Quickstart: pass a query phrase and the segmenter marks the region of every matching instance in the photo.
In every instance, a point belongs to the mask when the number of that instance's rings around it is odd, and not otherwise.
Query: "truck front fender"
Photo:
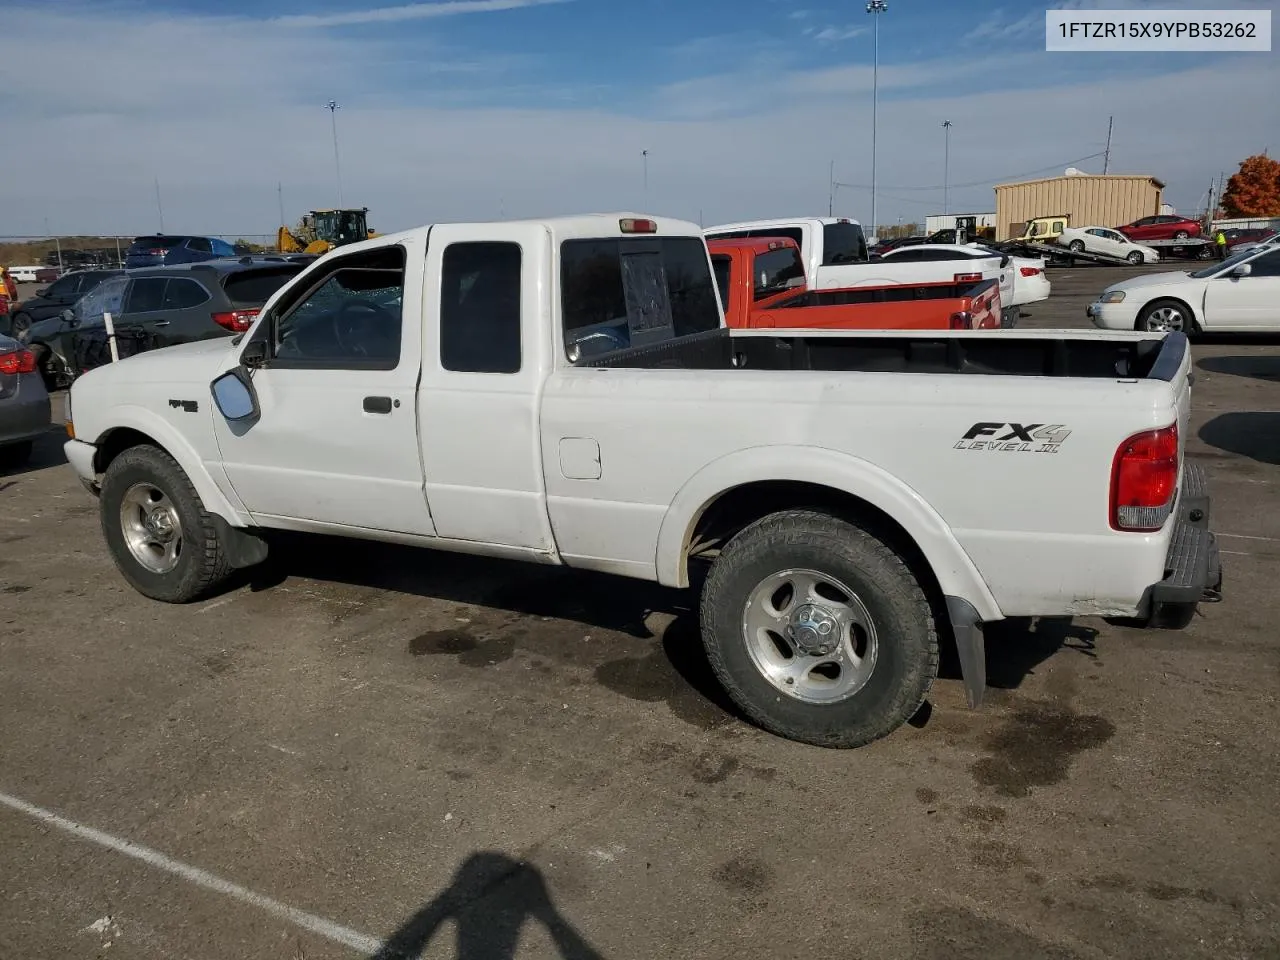
[[[93,442],[99,451],[110,447],[111,434],[124,430],[143,434],[168,453],[179,465],[191,481],[207,511],[222,518],[232,527],[245,527],[253,525],[248,513],[244,510],[219,465],[207,463],[185,437],[163,418],[147,408],[135,405],[122,405],[111,408],[111,425],[101,430]],[[95,466],[100,472],[106,467],[99,461],[100,453],[95,456]],[[221,475],[217,480],[210,471],[215,470]]]
[[[687,553],[692,533],[705,511],[724,493],[752,483],[787,481],[821,486],[867,502],[898,523],[914,541],[928,563],[944,595],[966,600],[984,621],[1004,618],[983,578],[946,523],[918,493],[886,471],[865,460],[821,447],[779,445],[744,449],[722,457],[706,465],[682,486],[667,511],[658,536],[656,558],[658,581],[667,586],[688,587]]]

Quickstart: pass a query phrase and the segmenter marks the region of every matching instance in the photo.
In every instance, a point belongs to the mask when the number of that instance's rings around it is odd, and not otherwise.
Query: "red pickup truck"
[[[751,238],[707,241],[728,327],[735,328],[849,329],[994,329],[1000,326],[1001,306],[997,279],[982,280],[981,274],[957,273],[951,282],[860,287],[809,291],[798,244],[788,238]]]

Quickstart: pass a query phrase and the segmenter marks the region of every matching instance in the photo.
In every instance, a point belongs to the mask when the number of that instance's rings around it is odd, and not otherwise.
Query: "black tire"
[[[111,462],[104,476],[100,500],[100,519],[104,535],[116,566],[131,585],[146,597],[169,603],[187,603],[206,596],[226,580],[232,569],[223,544],[191,481],[179,465],[164,451],[154,446],[140,445],[128,449]],[[154,573],[137,561],[126,542],[121,520],[121,505],[126,492],[138,482],[153,485],[172,502],[181,524],[183,543],[176,567],[167,573]]]
[[[1080,240],[1073,240],[1069,245],[1069,250],[1074,253],[1082,253],[1084,250],[1084,243]]]
[[[18,443],[0,446],[0,469],[10,469],[20,467],[27,463],[32,457],[34,442],[29,440]]]
[[[1214,252],[1208,244],[1204,244],[1197,252],[1196,257],[1199,260],[1206,261],[1212,259],[1214,256]]]
[[[10,336],[15,339],[19,339],[21,335],[30,328],[32,321],[30,315],[24,312],[20,312],[11,316],[10,323]]]
[[[1137,266],[1138,265],[1142,265],[1145,261],[1145,255],[1140,251],[1133,251],[1126,258],[1130,264]]]
[[[1180,230],[1175,232],[1174,237],[1175,240],[1185,240],[1190,236],[1186,230]]]
[[[707,579],[701,601],[701,629],[710,664],[727,693],[753,722],[785,738],[825,747],[854,748],[886,736],[913,716],[924,701],[938,669],[938,643],[933,613],[923,590],[900,556],[867,531],[828,514],[802,509],[771,514],[740,531],[722,550]],[[743,619],[748,599],[764,580],[785,570],[811,569],[848,585],[869,613],[877,635],[877,657],[865,684],[846,699],[817,704],[785,694],[758,669],[748,648]]]
[[[1172,310],[1180,314],[1183,319],[1181,325],[1178,329],[1189,336],[1200,333],[1200,329],[1189,306],[1183,302],[1170,298],[1165,298],[1154,301],[1146,305],[1139,314],[1135,324],[1135,329],[1141,331],[1162,332],[1151,327],[1152,317],[1163,311]]]

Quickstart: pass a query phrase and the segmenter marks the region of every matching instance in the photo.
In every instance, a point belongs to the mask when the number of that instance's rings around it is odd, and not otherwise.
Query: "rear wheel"
[[[1135,329],[1153,332],[1179,332],[1190,334],[1199,331],[1189,307],[1179,301],[1168,299],[1154,301],[1140,313]]]
[[[938,648],[932,610],[918,582],[897,554],[868,531],[824,513],[800,510],[772,514],[745,528],[726,545],[710,571],[701,602],[701,631],[713,671],[737,705],[757,724],[784,737],[825,747],[857,747],[889,734],[911,717],[922,703],[937,672]]]
[[[1080,253],[1084,251],[1084,242],[1079,240],[1073,240],[1069,245],[1070,250],[1075,253]]]
[[[1209,245],[1205,243],[1197,252],[1197,259],[1202,260],[1209,260],[1213,258],[1213,251]]]
[[[1133,265],[1143,265],[1145,258],[1141,251],[1132,251],[1127,257],[1128,262]]]
[[[203,597],[223,582],[232,569],[217,530],[185,472],[167,453],[154,446],[142,445],[128,449],[112,461],[103,478],[100,502],[100,520],[108,546],[119,571],[141,594],[163,602],[184,603]]]
[[[1185,240],[1190,236],[1186,230],[1180,230],[1174,233],[1174,239],[1179,240]]]
[[[28,313],[20,312],[12,316],[10,324],[10,336],[16,339],[20,339],[30,328],[32,323],[32,319]]]

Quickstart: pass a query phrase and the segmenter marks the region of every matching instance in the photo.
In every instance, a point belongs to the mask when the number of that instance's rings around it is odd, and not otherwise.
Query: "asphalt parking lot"
[[[0,475],[0,958],[46,958],[448,958],[907,958],[911,960],[1280,957],[1280,770],[1276,747],[1280,526],[1280,338],[1198,342],[1191,456],[1208,468],[1226,572],[1226,597],[1182,632],[1143,632],[1097,620],[1009,622],[988,630],[989,704],[969,712],[954,666],[934,684],[929,718],[861,751],[828,751],[779,740],[744,723],[725,707],[700,656],[690,597],[639,583],[377,545],[314,539],[291,541],[234,591],[190,608],[155,604],[134,593],[115,572],[99,533],[95,502],[75,482],[51,433],[26,471]],[[1053,271],[1054,298],[1032,307],[1024,326],[1085,326],[1084,305],[1129,268],[1083,267]]]

